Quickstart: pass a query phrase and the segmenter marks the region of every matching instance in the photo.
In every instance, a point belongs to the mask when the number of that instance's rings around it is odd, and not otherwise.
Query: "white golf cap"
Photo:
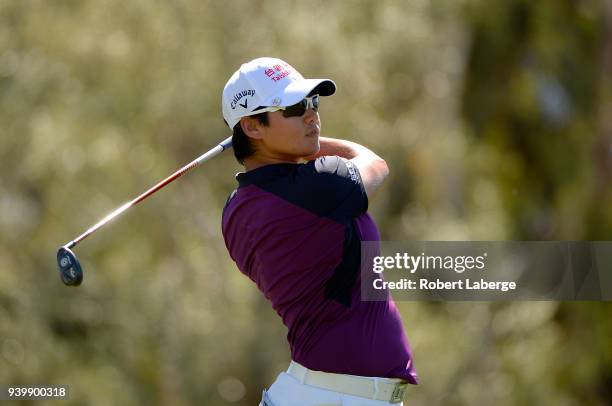
[[[280,59],[268,57],[261,57],[244,64],[233,74],[224,87],[222,99],[222,110],[224,118],[229,127],[233,129],[242,117],[258,114],[262,107],[286,107],[297,103],[312,93],[322,96],[328,96],[334,94],[336,90],[336,84],[330,79],[306,79],[292,66]]]

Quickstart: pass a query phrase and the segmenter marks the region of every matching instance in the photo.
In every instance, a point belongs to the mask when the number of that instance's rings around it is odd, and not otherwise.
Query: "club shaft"
[[[114,210],[79,236],[64,246],[70,249],[74,247],[106,224],[123,213],[130,208],[144,200],[156,192],[202,163],[224,151],[226,149],[231,147],[231,136],[213,148],[200,156],[193,161],[179,169],[168,177],[162,180],[137,197]]]

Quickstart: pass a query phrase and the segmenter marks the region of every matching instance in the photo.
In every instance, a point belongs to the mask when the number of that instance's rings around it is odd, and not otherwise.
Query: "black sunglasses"
[[[319,104],[319,95],[313,95],[313,96],[304,98],[299,102],[293,105],[285,107],[259,107],[252,112],[256,113],[263,112],[267,112],[282,111],[283,116],[286,118],[293,117],[299,117],[303,116],[308,108],[312,108],[313,112],[318,112]]]
[[[304,98],[299,102],[293,105],[281,108],[283,116],[287,118],[292,117],[299,117],[303,116],[308,108],[312,108],[314,112],[318,112],[319,104],[319,95],[313,95],[315,96]]]

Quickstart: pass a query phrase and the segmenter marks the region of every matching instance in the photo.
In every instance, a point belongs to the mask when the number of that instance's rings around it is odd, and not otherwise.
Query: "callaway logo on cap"
[[[306,79],[288,63],[276,58],[261,57],[244,64],[233,74],[224,87],[222,99],[222,110],[224,118],[231,129],[239,122],[241,117],[257,114],[259,109],[263,107],[286,107],[297,103],[310,94],[318,94],[322,96],[329,96],[335,93],[336,85],[331,79]]]

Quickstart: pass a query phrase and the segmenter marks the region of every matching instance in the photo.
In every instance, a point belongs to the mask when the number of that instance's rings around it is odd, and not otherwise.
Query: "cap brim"
[[[317,94],[321,96],[329,96],[333,95],[336,91],[336,86],[333,81],[328,79],[324,79],[317,84],[307,95],[308,96]]]
[[[290,106],[297,103],[307,96],[317,94],[321,96],[330,96],[334,94],[336,90],[336,85],[331,79],[305,79],[292,82],[284,88],[283,94],[271,96],[263,102],[268,106]],[[280,98],[280,104],[278,101]]]

